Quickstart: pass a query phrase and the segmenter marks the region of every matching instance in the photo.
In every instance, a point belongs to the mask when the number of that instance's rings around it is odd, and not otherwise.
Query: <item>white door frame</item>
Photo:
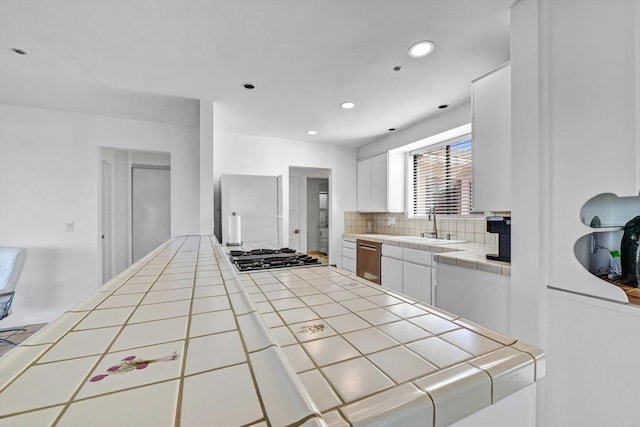
[[[113,165],[106,160],[101,159],[101,179],[100,216],[101,220],[100,229],[101,272],[101,284],[106,283],[115,274],[114,270],[113,235]]]

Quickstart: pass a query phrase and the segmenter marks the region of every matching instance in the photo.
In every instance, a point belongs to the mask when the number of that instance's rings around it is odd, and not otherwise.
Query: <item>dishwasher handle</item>
[[[375,246],[360,243],[358,247],[364,249],[372,251],[378,251],[378,248]]]

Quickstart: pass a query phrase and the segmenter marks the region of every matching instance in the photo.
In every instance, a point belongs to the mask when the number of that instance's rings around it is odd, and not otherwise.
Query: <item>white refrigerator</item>
[[[281,176],[240,175],[222,174],[220,180],[221,216],[222,244],[229,243],[229,218],[234,211],[241,219],[241,239],[243,243],[270,243],[278,246],[282,246],[282,189]]]

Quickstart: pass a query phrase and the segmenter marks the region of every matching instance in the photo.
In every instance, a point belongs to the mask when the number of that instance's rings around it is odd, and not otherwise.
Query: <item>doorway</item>
[[[289,246],[328,262],[329,258],[331,219],[331,196],[330,191],[331,173],[330,169],[317,168],[289,167]]]
[[[170,229],[170,168],[165,166],[139,165],[131,165],[131,211],[132,225],[131,229],[132,237],[132,263],[134,263],[168,240],[171,236]]]
[[[105,283],[117,274],[170,238],[171,234],[170,220],[171,182],[170,154],[165,152],[153,152],[102,147],[100,151],[100,159],[101,177],[99,203],[98,246],[102,262],[98,278],[99,283]]]

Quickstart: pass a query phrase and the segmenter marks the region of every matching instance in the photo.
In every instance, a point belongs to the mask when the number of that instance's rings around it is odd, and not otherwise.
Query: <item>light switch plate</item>
[[[73,232],[74,230],[74,222],[69,222],[65,223],[65,232]]]

